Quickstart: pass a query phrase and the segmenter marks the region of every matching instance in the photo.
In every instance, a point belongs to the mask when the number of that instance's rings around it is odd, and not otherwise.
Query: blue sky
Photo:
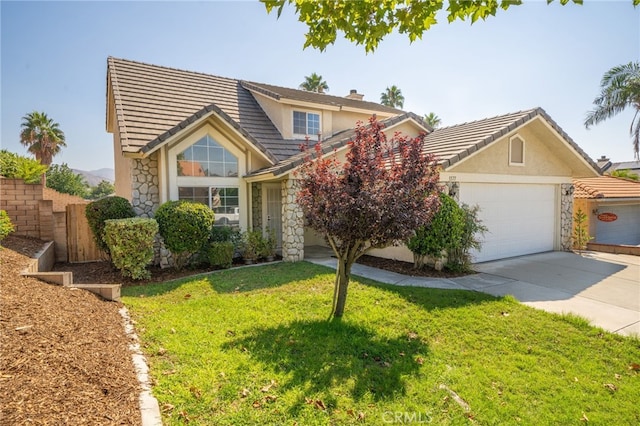
[[[410,44],[405,37],[396,35],[386,38],[375,53],[366,55],[363,48],[341,40],[323,52],[303,48],[305,28],[288,9],[277,20],[275,14],[268,15],[260,3],[250,2],[1,2],[1,147],[24,155],[27,151],[19,143],[21,117],[34,110],[43,111],[58,122],[65,133],[68,147],[53,161],[86,171],[113,166],[112,136],[105,131],[106,60],[108,56],[296,88],[312,71],[321,74],[330,86],[329,94],[346,95],[351,88],[365,94],[365,100],[377,101],[385,87],[396,84],[405,96],[404,109],[422,114],[434,111],[446,126],[540,106],[594,159],[604,154],[614,161],[633,160],[629,131],[633,111],[628,111],[587,131],[581,123],[599,91],[601,75],[613,66],[640,59],[640,8],[634,9],[631,1],[586,1],[584,6],[528,2],[475,25],[464,22],[447,23],[446,16],[419,41]]]

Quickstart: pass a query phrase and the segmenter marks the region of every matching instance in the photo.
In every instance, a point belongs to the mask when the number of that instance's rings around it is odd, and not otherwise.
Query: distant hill
[[[72,169],[74,173],[79,174],[84,177],[87,182],[90,186],[97,186],[103,179],[113,184],[115,179],[115,174],[114,169],[108,168],[103,168],[96,170],[91,171],[87,171],[76,169]]]

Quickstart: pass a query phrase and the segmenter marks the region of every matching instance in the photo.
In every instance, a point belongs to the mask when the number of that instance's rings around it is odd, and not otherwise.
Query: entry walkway
[[[588,252],[581,255],[565,252],[550,252],[473,265],[478,274],[449,279],[407,276],[359,264],[352,265],[352,274],[389,284],[444,289],[458,289],[478,291],[497,296],[512,295],[526,305],[556,313],[574,313],[589,320],[594,325],[622,335],[640,335],[640,257],[635,256]],[[304,260],[332,268],[336,268],[336,259],[331,257],[331,251],[320,247],[306,247]]]

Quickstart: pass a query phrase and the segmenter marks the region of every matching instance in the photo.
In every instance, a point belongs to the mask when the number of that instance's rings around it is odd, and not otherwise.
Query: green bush
[[[483,222],[477,217],[480,209],[477,205],[471,207],[463,203],[460,207],[464,213],[464,223],[463,232],[459,244],[449,250],[447,268],[456,271],[469,271],[472,260],[470,253],[470,249],[480,250],[482,246],[479,236],[484,235],[489,229],[481,223]]]
[[[109,254],[109,248],[104,239],[104,228],[106,220],[132,218],[136,216],[132,206],[127,199],[116,196],[101,199],[87,204],[85,210],[85,214],[90,228],[93,234],[94,239],[99,248]]]
[[[15,229],[11,221],[9,216],[5,210],[0,210],[0,242],[12,232],[14,232]]]
[[[416,268],[420,268],[424,265],[424,261],[427,256],[437,259],[441,258],[444,252],[448,252],[459,245],[464,232],[465,220],[464,212],[450,196],[440,193],[440,208],[433,217],[431,223],[421,227],[416,231],[414,236],[409,239],[407,245],[414,255],[414,261]]]
[[[262,233],[261,229],[255,229],[253,230],[248,230],[242,234],[241,250],[242,256],[245,260],[250,261],[254,261],[258,259],[264,252],[265,240]]]
[[[13,153],[3,149],[4,150],[0,150],[0,175],[10,179],[21,179],[25,181],[25,183],[32,184],[39,183],[42,175],[47,171],[47,166],[41,164],[39,161]]]
[[[218,267],[226,269],[232,266],[235,248],[233,243],[229,241],[223,242],[210,242],[207,251],[209,264],[213,267]]]
[[[149,278],[150,274],[146,267],[153,259],[154,253],[153,247],[155,236],[158,231],[158,224],[154,219],[140,218],[129,218],[127,219],[120,219],[106,220],[104,224],[104,240],[111,254],[112,263],[121,271],[123,275],[137,279]]]
[[[186,265],[192,255],[198,252],[209,239],[214,220],[214,214],[212,210],[203,204],[186,201],[170,201],[161,205],[155,213],[155,218],[158,222],[160,235],[163,237],[165,245],[173,254],[176,267],[180,269]]]

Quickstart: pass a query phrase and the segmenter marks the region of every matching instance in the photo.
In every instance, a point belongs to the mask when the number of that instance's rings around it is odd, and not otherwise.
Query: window
[[[178,176],[203,177],[238,177],[238,159],[227,150],[217,143],[214,139],[207,135],[177,155],[177,164]]]
[[[293,133],[300,135],[318,135],[320,132],[320,115],[316,113],[312,113],[297,111],[293,111]]]
[[[509,165],[524,165],[525,154],[524,150],[525,146],[524,140],[520,137],[516,135],[510,138],[509,152]]]
[[[228,226],[239,225],[239,202],[238,187],[232,187],[218,188],[214,187],[178,187],[178,196],[179,200],[185,200],[202,203],[210,207],[215,212],[215,226]]]

